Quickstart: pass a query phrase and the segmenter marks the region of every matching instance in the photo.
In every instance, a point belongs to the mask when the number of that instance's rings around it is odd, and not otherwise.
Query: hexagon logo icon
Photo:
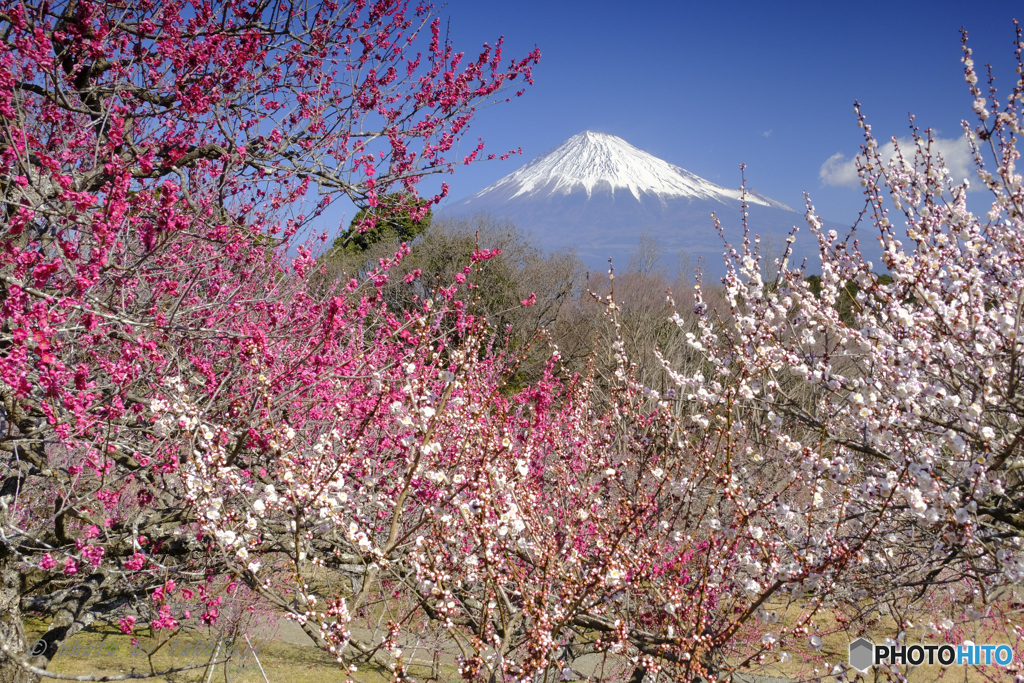
[[[874,646],[872,642],[862,637],[852,642],[849,646],[849,662],[852,667],[862,672],[866,672],[873,664],[873,659]]]

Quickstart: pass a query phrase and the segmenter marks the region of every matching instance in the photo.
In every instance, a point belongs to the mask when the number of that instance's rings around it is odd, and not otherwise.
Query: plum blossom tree
[[[350,470],[282,457],[292,440],[301,439],[323,459],[339,446],[358,453],[374,419],[387,414],[391,380],[432,337],[427,318],[397,321],[378,309],[376,289],[402,251],[382,263],[367,285],[315,296],[302,283],[313,262],[306,247],[286,266],[279,247],[342,194],[369,208],[389,189],[412,193],[419,178],[477,158],[482,142],[468,156],[455,154],[477,105],[522,92],[540,52],[507,62],[500,41],[471,58],[452,49],[428,5],[393,1],[315,2],[9,2],[0,7],[0,240],[0,416],[2,452],[0,679],[34,680],[65,641],[98,618],[172,632],[188,623],[216,623],[226,597],[263,592],[281,601],[301,587],[278,580],[288,564],[308,561],[293,537],[307,527],[272,516],[265,529],[254,523],[254,506],[276,507],[267,490],[277,486],[291,507],[332,497],[344,476],[384,476],[376,464]],[[43,638],[29,650],[21,621],[28,611],[44,617]],[[207,487],[225,476],[233,482],[212,502]],[[426,385],[428,365],[414,364],[416,386]],[[284,559],[259,561],[262,547]]]
[[[990,75],[988,93],[982,93],[965,33],[962,59],[978,122],[963,129],[974,149],[978,176],[993,201],[983,217],[967,210],[968,181],[954,182],[933,150],[930,135],[914,129],[915,147],[885,159],[858,105],[858,119],[866,137],[858,168],[883,256],[880,265],[865,261],[855,244],[823,229],[809,203],[806,220],[820,244],[821,291],[813,292],[803,268],[782,267],[774,283],[763,282],[757,251],[748,243],[732,253],[734,266],[726,279],[730,315],[716,324],[698,298],[701,331],[690,342],[707,356],[707,370],[692,376],[675,375],[678,390],[697,406],[693,419],[721,439],[724,447],[754,449],[742,468],[767,457],[786,477],[769,484],[750,470],[740,478],[736,499],[755,512],[733,528],[732,534],[756,533],[772,540],[736,557],[758,587],[751,604],[799,596],[804,607],[838,606],[860,618],[887,600],[902,604],[896,627],[906,629],[923,615],[935,618],[924,631],[941,636],[998,602],[1001,589],[1019,583],[1022,573],[1022,457],[1021,348],[1024,272],[1021,176],[1015,167],[1024,83],[1018,81],[1003,104]],[[783,628],[761,639],[761,651],[791,646],[795,631]],[[939,620],[937,599],[953,586],[949,620]],[[1024,67],[1018,26],[1018,74]],[[909,605],[923,597],[932,601],[914,611]]]
[[[488,442],[465,437],[486,466],[459,477],[461,507],[437,512],[412,557],[422,598],[462,647],[462,674],[468,678],[596,677],[639,681],[654,675],[722,677],[739,668],[785,664],[790,672],[846,679],[845,653],[821,654],[827,629],[894,638],[915,628],[924,637],[956,642],[987,614],[999,631],[1020,639],[1020,625],[1008,620],[1006,589],[1019,584],[1022,570],[1021,353],[1024,271],[1021,176],[1015,168],[1024,94],[1020,81],[1002,101],[993,85],[983,94],[965,35],[964,66],[978,121],[963,127],[976,152],[977,175],[992,204],[982,216],[967,210],[967,183],[952,180],[925,133],[915,130],[915,147],[886,159],[857,107],[866,142],[858,163],[883,262],[868,263],[854,243],[824,229],[810,204],[806,220],[820,247],[820,280],[781,259],[774,282],[767,282],[753,238],[731,252],[725,289],[728,311],[713,312],[698,287],[693,314],[673,314],[680,328],[697,321],[687,340],[704,361],[681,372],[665,362],[668,391],[642,386],[621,335],[610,336],[615,362],[610,393],[596,397],[593,375],[562,385],[545,376],[522,415],[530,420]],[[893,620],[893,633],[871,633],[880,606]],[[619,327],[616,300],[602,299],[613,328]],[[900,680],[908,671],[896,664],[881,674]]]

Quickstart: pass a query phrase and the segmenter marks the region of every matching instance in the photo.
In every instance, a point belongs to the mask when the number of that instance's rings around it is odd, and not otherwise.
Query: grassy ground
[[[156,649],[160,641],[147,637],[138,638],[134,644],[132,638],[115,629],[101,627],[82,631],[64,645],[48,668],[51,672],[76,675],[89,674],[101,676],[129,673],[143,673],[204,664],[210,661],[216,645],[215,637],[207,638],[200,634],[179,634]],[[291,644],[274,640],[252,640],[255,656],[242,636],[240,646],[223,645],[219,659],[232,654],[228,662],[216,665],[211,676],[207,667],[156,677],[148,680],[171,683],[190,683],[204,681],[234,683],[259,683],[284,681],[298,683],[325,683],[348,680],[346,674],[328,654],[314,647]],[[375,683],[389,679],[378,671],[367,669],[353,675],[356,680]],[[29,636],[31,641],[40,634],[34,633]]]
[[[48,669],[56,673],[76,675],[111,675],[157,671],[205,664],[211,660],[216,646],[216,635],[198,633],[178,634],[158,647],[160,641],[150,637],[131,638],[113,627],[98,625],[80,633],[65,644]],[[347,672],[326,653],[310,645],[300,645],[282,641],[274,631],[249,634],[252,650],[241,635],[235,645],[223,644],[219,659],[230,655],[229,661],[216,665],[211,673],[207,666],[149,679],[171,683],[217,682],[234,683],[325,683],[348,680]],[[762,664],[752,669],[762,674],[798,680],[834,680],[829,675],[835,663],[847,663],[849,643],[857,637],[832,618],[829,612],[823,611],[814,616],[815,631],[821,634],[822,648],[818,653],[802,647],[791,647],[792,660],[780,663],[777,652],[767,652]],[[1011,672],[996,666],[978,667],[968,666],[922,666],[909,669],[907,680],[911,683],[929,683],[933,681],[960,681],[972,683],[1013,679]],[[995,631],[977,622],[962,633],[961,638],[971,638],[975,643],[1008,644],[1014,651],[1014,664],[1020,666],[1024,651],[1024,641],[1013,642],[1012,630]],[[879,615],[866,637],[877,643],[896,635],[896,623],[890,617]],[[362,683],[379,683],[391,679],[387,672],[372,668],[364,668],[351,676]],[[458,679],[451,655],[445,654],[439,673],[442,680]],[[421,681],[431,677],[430,666],[412,666],[408,673]],[[908,632],[906,643],[939,643],[933,636],[921,640],[921,633]],[[794,623],[798,613],[792,610],[785,614],[781,623]],[[37,631],[29,635],[30,643],[41,633],[42,624]],[[876,672],[869,671],[864,680],[874,681]],[[918,614],[924,624],[928,616]],[[416,659],[428,656],[420,651]],[[765,632],[772,628],[762,625]]]

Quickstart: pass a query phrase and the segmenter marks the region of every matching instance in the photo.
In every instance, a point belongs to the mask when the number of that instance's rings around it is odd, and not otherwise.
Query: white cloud
[[[859,186],[859,179],[854,158],[849,159],[841,152],[836,152],[823,163],[819,171],[819,177],[826,185],[839,186]]]
[[[773,133],[773,129],[769,129],[767,130],[762,132],[761,135],[766,138],[769,138]]]
[[[957,138],[933,138],[932,143],[933,153],[941,156],[954,182],[960,183],[966,178],[974,178],[973,154],[966,137]],[[837,152],[828,158],[822,165],[818,174],[824,184],[835,186],[860,187],[860,182],[855,161],[856,157],[848,158],[841,152]],[[900,138],[898,142],[899,148],[908,161],[912,159],[916,146],[913,140],[908,138]],[[892,160],[895,156],[895,148],[892,141],[881,147],[880,155],[883,159]]]

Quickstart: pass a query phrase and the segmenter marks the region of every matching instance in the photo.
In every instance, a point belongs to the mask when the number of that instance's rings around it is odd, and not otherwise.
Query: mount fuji
[[[618,268],[626,267],[645,233],[662,248],[661,264],[673,272],[683,253],[693,266],[699,260],[705,273],[720,275],[724,270],[722,256],[725,246],[710,216],[715,212],[731,245],[742,244],[741,190],[725,188],[645,152],[614,135],[584,131],[474,195],[449,204],[440,213],[455,217],[484,213],[511,220],[540,247],[547,250],[574,249],[588,267],[603,271],[611,257]],[[781,254],[793,225],[801,226],[799,245],[808,242],[803,214],[778,201],[748,190],[746,194],[749,234],[760,234],[762,251],[773,258]],[[808,255],[811,249],[797,249],[794,256]]]

